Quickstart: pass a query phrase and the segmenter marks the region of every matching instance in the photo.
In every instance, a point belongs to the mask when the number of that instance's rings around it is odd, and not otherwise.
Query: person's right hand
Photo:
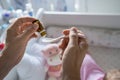
[[[63,32],[65,36],[66,35],[69,35],[69,38],[64,38],[61,43],[60,48],[62,48],[63,52],[62,61],[63,59],[63,63],[62,70],[63,68],[62,74],[63,74],[62,76],[63,80],[80,80],[80,68],[82,64],[83,60],[88,49],[88,45],[84,34],[79,30],[73,27],[70,29],[68,29]]]

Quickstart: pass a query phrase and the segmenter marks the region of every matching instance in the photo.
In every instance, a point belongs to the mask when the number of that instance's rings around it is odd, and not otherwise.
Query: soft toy
[[[61,72],[62,61],[61,61],[60,57],[60,53],[61,51],[57,44],[49,44],[42,50],[43,56],[44,56],[46,61],[45,65],[45,69],[47,73],[48,77],[47,75],[47,80],[60,80]]]

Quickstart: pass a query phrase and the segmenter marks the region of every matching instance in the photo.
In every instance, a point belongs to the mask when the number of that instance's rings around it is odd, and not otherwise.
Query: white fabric
[[[45,80],[45,73],[43,64],[42,59],[39,58],[41,57],[37,57],[31,56],[27,54],[25,54],[23,58],[19,64],[14,67],[6,77],[4,80]]]
[[[43,45],[41,45],[41,46],[36,43],[32,43],[28,45],[30,46],[26,48],[31,51],[25,51],[30,53],[29,54],[27,53],[24,54],[24,56],[19,64],[14,67],[4,79],[5,80],[45,80],[45,76],[46,74],[44,68],[44,59],[41,54],[41,50],[43,47]]]

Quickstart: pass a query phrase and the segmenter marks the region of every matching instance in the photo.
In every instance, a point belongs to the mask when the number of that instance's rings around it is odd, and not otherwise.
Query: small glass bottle
[[[43,37],[45,37],[47,33],[46,33],[45,29],[39,20],[36,20],[31,23],[39,25],[39,27],[37,31],[38,32],[40,32],[40,35]]]

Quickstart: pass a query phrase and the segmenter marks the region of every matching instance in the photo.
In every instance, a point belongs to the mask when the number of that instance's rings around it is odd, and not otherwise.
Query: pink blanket
[[[105,74],[102,70],[96,63],[92,57],[88,54],[87,54],[84,59],[81,69],[81,80],[103,80],[103,79],[105,75]]]

